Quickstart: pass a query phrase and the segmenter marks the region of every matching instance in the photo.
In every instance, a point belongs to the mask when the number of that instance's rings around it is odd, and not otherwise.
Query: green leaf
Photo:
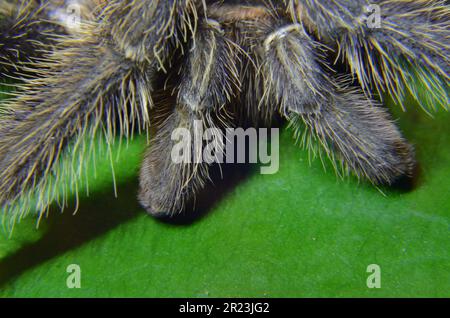
[[[115,170],[118,187],[118,199],[114,195],[109,161],[98,163],[97,178],[90,181],[90,196],[82,196],[77,215],[72,215],[70,208],[61,214],[56,208],[41,223],[39,229],[35,228],[36,219],[30,216],[17,225],[11,237],[7,232],[0,233],[0,297],[125,297],[140,296],[163,297],[221,297],[232,296],[249,297],[274,296],[291,297],[407,297],[411,296],[450,297],[450,199],[448,192],[450,185],[450,114],[442,111],[435,114],[435,119],[428,116],[416,106],[403,113],[393,107],[405,135],[415,146],[422,173],[414,190],[405,192],[384,188],[380,190],[350,178],[341,182],[329,168],[325,172],[319,159],[309,164],[307,152],[296,147],[289,131],[282,131],[280,148],[280,171],[273,175],[259,175],[257,168],[243,178],[241,167],[233,172],[235,176],[226,188],[217,185],[209,187],[210,197],[217,198],[209,212],[190,224],[169,224],[151,218],[140,208],[136,198],[138,169],[146,141],[145,137],[134,139],[127,148],[123,146]],[[66,284],[67,266],[78,263],[81,269],[81,289],[69,289]],[[381,269],[381,289],[369,289],[366,284],[369,264],[378,264]]]

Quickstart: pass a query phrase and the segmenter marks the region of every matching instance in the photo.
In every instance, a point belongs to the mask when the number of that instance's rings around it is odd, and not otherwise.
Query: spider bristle
[[[323,52],[324,48],[307,35],[301,24],[287,24],[279,27],[275,25],[265,32],[265,37],[259,42],[263,44],[257,49],[260,53],[260,65],[257,74],[264,88],[264,93],[260,101],[260,109],[269,112],[278,111],[285,116],[291,111],[302,113],[312,113],[319,112],[325,98],[324,91],[329,91],[328,75],[325,70],[327,66]],[[275,100],[279,109],[272,109]]]
[[[308,149],[312,157],[320,157],[323,163],[323,158],[328,157],[338,176],[343,177],[351,173],[360,178],[366,179],[375,184],[391,184],[404,175],[411,176],[415,165],[413,148],[402,137],[398,129],[386,111],[374,101],[367,98],[362,91],[347,85],[342,79],[336,77],[334,81],[335,91],[328,99],[328,104],[323,106],[322,112],[316,114],[308,113],[304,114],[292,112],[289,117],[289,127],[293,129],[295,138],[299,144]]]
[[[188,162],[174,164],[171,155],[176,145],[172,135],[176,128],[183,128],[193,136],[208,128],[223,130],[240,124],[256,126],[273,122],[280,117],[288,120],[298,142],[310,150],[310,158],[330,159],[334,170],[341,178],[352,173],[375,184],[392,184],[398,178],[411,175],[415,163],[413,149],[404,139],[387,112],[375,100],[387,93],[402,107],[408,94],[415,98],[426,111],[448,107],[449,54],[449,6],[444,0],[283,0],[214,1],[196,0],[77,0],[87,8],[74,31],[63,24],[66,1],[23,0],[19,1],[0,0],[0,25],[5,31],[0,36],[0,74],[21,84],[8,94],[8,99],[0,108],[0,208],[5,212],[3,226],[9,228],[31,211],[37,211],[40,219],[47,214],[51,202],[56,202],[63,210],[74,195],[77,206],[79,190],[89,191],[88,168],[99,158],[109,161],[114,176],[113,143],[131,139],[135,133],[147,133],[150,146],[141,169],[139,200],[150,213],[171,215],[181,212],[210,181],[212,163],[204,162],[199,149],[191,142]],[[367,20],[367,7],[372,4],[381,7],[381,28],[370,27]],[[207,142],[200,136],[202,146]]]
[[[190,1],[155,2],[156,1],[140,1],[115,1],[103,11],[98,23],[82,23],[76,34],[59,39],[54,53],[45,59],[31,64],[30,68],[39,70],[39,78],[28,79],[20,86],[18,98],[8,101],[3,108],[6,115],[0,118],[0,205],[13,222],[27,213],[33,201],[33,207],[42,215],[52,201],[56,200],[64,208],[68,193],[73,193],[78,199],[78,191],[86,162],[90,161],[94,148],[87,146],[85,140],[101,134],[105,138],[109,152],[115,135],[131,138],[135,130],[145,131],[149,128],[153,76],[165,61],[168,50],[166,43],[172,39],[179,42],[180,32],[193,32],[195,27],[182,25],[190,21],[178,13],[188,8],[196,9]],[[166,14],[159,23],[148,15],[157,15],[161,13]],[[145,36],[136,38],[136,28],[144,32]],[[110,35],[112,41],[107,44],[103,40]],[[69,163],[57,166],[60,160]],[[137,43],[143,43],[141,47],[133,46]],[[21,203],[22,197],[28,198]]]
[[[197,112],[206,109],[219,109],[232,100],[240,91],[240,83],[237,65],[238,60],[237,51],[232,42],[226,39],[219,23],[212,20],[204,20],[200,25],[193,42],[184,59],[182,68],[180,71],[181,77],[178,92],[178,102],[191,109]]]
[[[191,34],[195,32],[197,19],[190,16],[197,16],[197,6],[194,0],[173,0],[169,1],[139,0],[116,0],[110,2],[102,14],[106,24],[111,26],[110,34],[118,49],[125,54],[125,57],[138,63],[144,63],[157,64],[161,69],[165,70],[165,64],[169,55],[171,50],[171,46],[178,47],[191,38]]]
[[[83,26],[96,18],[105,4],[96,0],[76,0],[66,1],[48,0],[44,1],[36,0],[28,0],[16,1],[0,0],[0,41],[0,75],[15,80],[20,80],[34,76],[43,76],[39,72],[40,68],[45,66],[46,57],[58,47],[59,42],[74,34],[83,32]],[[68,12],[68,5],[76,5],[79,10],[79,23],[75,25]]]
[[[166,95],[173,91],[173,97],[163,97],[159,103],[166,104],[156,107],[162,110],[167,119],[161,122],[143,162],[140,177],[141,190],[139,197],[141,204],[152,214],[173,214],[181,212],[188,202],[195,201],[195,194],[205,187],[209,180],[209,163],[203,161],[203,147],[198,147],[197,143],[191,140],[188,146],[190,150],[187,160],[181,163],[174,163],[171,155],[175,144],[171,134],[177,129],[184,129],[203,144],[203,136],[198,134],[207,129],[219,129],[227,126],[227,115],[224,107],[230,103],[240,89],[237,66],[237,57],[232,43],[224,37],[224,32],[217,21],[201,19],[191,45],[183,58],[182,68],[177,73],[174,90],[166,88]],[[167,117],[166,108],[170,109]]]
[[[156,102],[168,104],[158,106],[159,111],[164,111],[164,120],[160,122],[156,133],[150,141],[151,145],[146,153],[141,167],[139,201],[148,212],[156,216],[177,214],[183,211],[188,203],[195,201],[195,195],[210,181],[209,170],[211,164],[203,160],[203,136],[199,135],[203,130],[220,127],[215,116],[208,111],[204,113],[195,113],[180,105],[173,107],[177,99],[173,96],[168,96]],[[173,162],[172,154],[180,150],[176,145],[180,146],[180,141],[182,141],[184,146],[182,162]],[[183,137],[173,134],[178,129],[182,129],[189,134]],[[188,140],[178,140],[186,137],[190,139]],[[202,147],[197,144],[199,139]],[[166,115],[168,107],[170,114]]]
[[[43,56],[42,48],[53,45],[55,41],[48,34],[55,34],[62,31],[56,24],[45,20],[47,17],[46,5],[34,0],[29,0],[14,2],[4,0],[0,0],[0,28],[3,32],[0,32],[0,74],[4,76],[13,76],[22,69],[23,64],[40,57]]]
[[[432,2],[427,2],[425,7],[418,7],[418,3],[412,1],[396,3],[389,1],[381,3],[387,17],[382,22],[382,27],[368,34],[353,35],[353,40],[348,34],[344,36],[340,47],[343,54],[349,62],[350,68],[358,77],[364,89],[368,91],[374,88],[379,94],[388,93],[399,104],[403,106],[406,94],[411,94],[425,111],[435,110],[437,104],[447,110],[448,106],[448,84],[450,64],[447,53],[450,48],[449,38],[450,34],[450,11],[448,7],[434,6]],[[424,87],[428,92],[426,97],[418,95]],[[435,23],[434,19],[442,19],[442,22]],[[446,18],[440,17],[446,14]],[[357,44],[362,43],[362,47]]]
[[[60,197],[59,185],[69,188],[62,195],[62,206],[69,190],[77,195],[80,180],[83,176],[83,171],[93,152],[93,146],[87,146],[86,141],[100,134],[104,135],[109,148],[115,135],[119,135],[130,139],[135,128],[144,131],[148,129],[150,117],[148,112],[151,107],[151,88],[148,84],[151,80],[152,70],[134,68],[132,64],[122,59],[118,59],[114,52],[105,55],[104,48],[90,30],[82,37],[67,40],[66,48],[61,48],[54,53],[46,65],[48,75],[41,78],[28,80],[19,87],[19,91],[28,93],[8,101],[3,107],[5,115],[0,118],[0,203],[4,210],[12,209],[10,214],[14,218],[25,214],[30,208],[26,203],[31,201],[19,202],[24,193],[30,192],[30,197],[37,195],[35,206],[41,214],[53,200]],[[57,162],[62,161],[68,163],[58,166]]]
[[[358,79],[366,94],[371,97],[375,93],[381,96],[385,93],[389,94],[398,104],[404,107],[406,93],[411,94],[425,111],[434,110],[436,104],[448,110],[448,86],[450,63],[448,52],[450,48],[450,7],[443,0],[390,0],[372,1],[360,0],[351,2],[338,0],[326,4],[321,1],[298,1],[291,6],[297,15],[301,14],[307,25],[314,29],[319,37],[330,42],[336,42],[340,54],[348,64],[351,71]],[[363,19],[367,7],[374,4],[380,7],[380,26],[369,26],[367,21]],[[426,98],[419,96],[420,87],[429,88]]]

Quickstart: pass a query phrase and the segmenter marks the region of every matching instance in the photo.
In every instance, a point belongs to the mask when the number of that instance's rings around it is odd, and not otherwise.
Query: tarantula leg
[[[203,132],[211,127],[207,127],[207,119],[203,116],[208,116],[209,110],[206,114],[200,113],[196,114],[181,106],[176,108],[159,129],[152,139],[151,146],[145,155],[140,174],[140,189],[138,198],[142,206],[151,214],[156,216],[173,215],[184,210],[187,204],[195,200],[196,193],[202,189],[209,180],[210,163],[204,161],[203,152],[204,147]]]
[[[450,7],[446,1],[434,0],[425,1],[419,0],[397,1],[383,0],[375,1],[367,0],[347,1],[343,0],[329,1],[289,0],[289,7],[294,17],[301,21],[320,38],[337,47],[341,55],[346,61],[368,95],[374,90],[380,94],[386,92],[403,106],[405,93],[410,93],[426,110],[435,108],[436,104],[448,109],[449,105],[448,91],[448,83],[450,76]]]
[[[283,24],[267,18],[263,23],[259,22],[256,26],[259,31],[260,45],[254,48],[260,58],[259,75],[263,80],[266,103],[280,105],[280,112],[289,119],[290,123],[301,137],[306,145],[312,145],[312,139],[316,139],[330,157],[336,168],[345,167],[361,177],[365,177],[375,183],[393,183],[397,178],[411,174],[414,163],[412,148],[405,142],[397,128],[384,110],[355,89],[344,86],[341,79],[335,79],[329,75],[325,58],[325,49],[313,41],[306,33],[301,24]],[[302,121],[304,125],[304,133],[300,134]]]
[[[319,113],[291,113],[289,117],[290,125],[294,130],[298,140],[315,154],[316,150],[313,145],[318,144],[328,155],[336,170],[347,174],[352,171],[356,176],[365,178],[376,184],[392,184],[404,177],[412,177],[415,164],[413,148],[402,137],[398,129],[386,111],[355,88],[344,87],[336,82],[334,92],[328,96],[328,102],[323,105]]]
[[[229,36],[234,39],[247,53],[243,55],[240,73],[246,86],[243,105],[242,109],[247,112],[245,117],[249,117],[256,123],[262,119],[269,124],[276,111],[287,115],[289,110],[308,113],[320,111],[321,103],[324,97],[321,92],[328,80],[321,67],[325,66],[324,47],[311,39],[301,23],[294,23],[278,13],[273,8],[261,6],[238,8],[224,5],[215,7],[210,12],[227,23]]]
[[[326,72],[322,69],[326,66],[324,54],[325,49],[307,35],[301,24],[282,24],[266,18],[265,23],[258,24],[258,32],[260,33],[262,45],[259,45],[257,49],[260,61],[257,74],[257,81],[261,81],[264,91],[262,102],[267,111],[275,100],[280,112],[285,115],[290,111],[301,113],[316,113],[320,111],[325,97],[324,93],[329,83]]]
[[[59,162],[63,153],[71,157],[73,164],[82,159],[85,152],[94,150],[87,143],[99,132],[104,132],[110,141],[117,130],[126,136],[137,125],[145,129],[149,123],[148,111],[151,91],[151,71],[138,68],[112,50],[103,47],[96,36],[87,36],[74,40],[66,40],[67,48],[54,52],[47,65],[48,72],[40,79],[28,80],[21,88],[26,94],[10,100],[4,106],[6,113],[0,116],[0,207],[7,209],[30,209],[29,205],[15,204],[18,199],[30,197],[26,193],[39,195],[38,209],[43,210],[57,197],[58,187],[63,184],[77,189],[77,182],[82,176],[82,169],[78,167],[55,168],[55,164]],[[48,188],[52,182],[55,189]],[[71,144],[70,151],[64,151]]]
[[[129,1],[111,1],[96,21],[82,26],[84,31],[62,40],[57,50],[44,61],[37,64],[36,70],[42,68],[38,75],[43,78],[28,80],[21,88],[22,95],[8,103],[1,112],[7,112],[0,117],[0,207],[8,213],[21,216],[33,207],[42,213],[54,199],[65,201],[66,190],[61,195],[60,184],[76,191],[84,169],[65,166],[61,168],[55,164],[66,154],[72,158],[71,164],[85,161],[84,153],[92,154],[94,148],[86,143],[84,136],[92,138],[100,131],[105,133],[109,142],[117,130],[127,137],[136,125],[145,130],[149,124],[148,112],[151,105],[152,79],[157,69],[168,57],[172,45],[162,45],[167,41],[179,37],[179,33],[187,29],[184,12],[191,1]],[[143,42],[141,48],[133,45]],[[178,13],[173,11],[183,5]],[[37,197],[37,203],[31,203]]]
[[[139,200],[149,213],[156,215],[165,214],[173,215],[183,210],[187,202],[191,202],[195,197],[196,193],[201,190],[209,179],[209,170],[212,164],[222,160],[220,155],[223,151],[223,140],[218,139],[220,129],[227,125],[227,119],[221,115],[225,112],[224,107],[230,102],[239,86],[236,64],[235,47],[224,36],[219,23],[211,20],[204,20],[200,25],[192,45],[184,61],[176,100],[176,105],[171,114],[153,138],[153,142],[145,157],[141,170]],[[212,151],[208,155],[204,152],[208,147],[204,134],[207,130],[213,134],[207,138],[212,138]],[[175,159],[181,151],[183,160]],[[180,141],[183,149],[177,151],[180,147]]]

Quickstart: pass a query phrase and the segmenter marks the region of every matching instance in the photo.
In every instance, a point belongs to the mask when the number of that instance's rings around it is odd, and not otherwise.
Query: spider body
[[[296,137],[314,152],[324,152],[342,174],[352,173],[375,184],[392,184],[399,178],[412,175],[415,162],[413,148],[404,139],[388,113],[374,97],[388,91],[402,106],[408,92],[427,109],[436,104],[448,108],[448,91],[449,7],[443,1],[409,0],[348,1],[304,0],[277,1],[116,0],[96,2],[96,13],[82,19],[80,29],[56,40],[48,35],[48,41],[56,41],[53,50],[31,66],[38,71],[34,77],[26,79],[17,96],[5,103],[0,121],[0,205],[8,212],[21,216],[29,206],[23,193],[38,194],[38,210],[45,210],[52,201],[62,199],[55,189],[60,182],[76,185],[82,174],[82,169],[57,169],[57,164],[64,156],[74,158],[93,149],[82,137],[104,133],[109,141],[116,133],[129,138],[135,130],[151,130],[150,145],[141,167],[139,201],[151,214],[174,214],[179,212],[208,184],[210,163],[173,163],[170,154],[175,142],[171,137],[172,130],[182,127],[195,134],[197,120],[206,128],[236,127],[244,120],[252,125],[270,122],[274,116],[282,116],[294,131]],[[374,4],[381,8],[380,18],[384,25],[375,29],[367,23],[367,7]],[[431,89],[424,98],[414,85],[416,81]],[[155,111],[161,119],[152,118]],[[198,156],[192,148],[191,157]],[[47,40],[38,44],[44,47]]]

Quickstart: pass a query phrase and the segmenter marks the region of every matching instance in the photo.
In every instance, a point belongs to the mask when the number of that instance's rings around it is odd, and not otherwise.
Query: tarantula
[[[194,131],[194,121],[200,120],[205,128],[215,127],[222,129],[244,123],[269,123],[277,116],[284,118],[300,142],[313,151],[322,151],[343,174],[352,173],[375,184],[392,184],[398,179],[412,174],[415,162],[413,148],[402,136],[388,112],[377,100],[387,93],[403,106],[406,95],[411,95],[427,110],[438,105],[448,109],[449,49],[449,7],[444,0],[273,0],[248,1],[226,0],[134,0],[78,1],[90,14],[83,14],[77,29],[70,31],[55,12],[72,1],[48,1],[28,0],[15,2],[0,0],[0,12],[4,15],[0,45],[4,65],[14,65],[2,69],[4,75],[22,73],[18,92],[1,107],[0,126],[0,205],[6,213],[22,216],[30,207],[44,212],[52,201],[65,202],[66,191],[58,191],[60,183],[74,189],[83,177],[83,153],[94,153],[92,137],[99,133],[106,135],[109,144],[115,134],[129,138],[136,130],[150,132],[150,145],[141,167],[139,201],[150,214],[173,214],[181,211],[209,181],[210,163],[173,163],[170,154],[175,141],[171,139],[171,132],[179,126]],[[380,20],[381,26],[370,24],[372,7]],[[63,157],[71,158],[69,167],[60,165]]]

